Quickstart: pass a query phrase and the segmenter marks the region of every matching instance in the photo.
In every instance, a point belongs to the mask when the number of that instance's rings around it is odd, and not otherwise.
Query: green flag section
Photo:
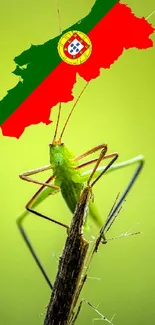
[[[43,123],[48,124],[52,122],[49,119],[52,107],[61,102],[67,102],[73,100],[72,90],[76,81],[76,75],[78,74],[87,81],[89,81],[99,76],[101,68],[108,68],[122,55],[123,51],[134,47],[138,49],[146,49],[153,46],[153,42],[149,37],[154,32],[154,28],[144,18],[139,18],[134,15],[129,7],[115,0],[96,0],[88,16],[79,22],[73,25],[56,38],[52,39],[41,45],[36,46],[32,45],[30,48],[14,59],[16,66],[14,73],[22,78],[14,88],[10,90],[0,103],[0,123],[3,135],[19,138],[24,131],[25,128],[33,124]],[[80,31],[88,35],[92,45],[92,52],[89,58],[84,63],[77,65],[73,65],[63,61],[60,57],[57,48],[59,40],[67,31]]]

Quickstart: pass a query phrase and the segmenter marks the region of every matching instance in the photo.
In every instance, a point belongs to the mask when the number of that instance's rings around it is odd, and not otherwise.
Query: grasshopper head
[[[64,164],[65,158],[65,147],[64,143],[61,143],[60,141],[56,141],[51,144],[49,144],[50,152],[50,161],[52,168],[54,168],[58,166],[62,166]]]

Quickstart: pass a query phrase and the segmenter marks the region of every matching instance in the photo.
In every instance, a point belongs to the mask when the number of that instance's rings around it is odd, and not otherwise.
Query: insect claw
[[[94,202],[94,195],[93,192],[91,198],[92,202]]]
[[[69,225],[66,229],[66,230],[68,236],[70,232],[70,228]]]
[[[101,240],[102,245],[103,244],[107,244],[108,241],[104,236]]]

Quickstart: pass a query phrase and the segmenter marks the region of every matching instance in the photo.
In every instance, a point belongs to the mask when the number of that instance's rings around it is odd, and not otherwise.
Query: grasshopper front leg
[[[19,175],[19,177],[23,180],[37,184],[42,185],[49,187],[53,188],[51,189],[59,190],[59,187],[54,185],[55,184],[50,184],[47,182],[45,182],[39,181],[29,177],[29,176],[42,172],[46,171],[51,169],[51,165],[46,165],[48,166],[45,166],[32,170],[25,172]]]

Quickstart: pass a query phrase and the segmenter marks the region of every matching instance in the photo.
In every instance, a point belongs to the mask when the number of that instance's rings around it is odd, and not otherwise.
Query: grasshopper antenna
[[[82,95],[89,83],[90,82],[87,82],[80,93],[71,110],[71,111],[68,116],[63,128],[61,133],[60,135],[59,142],[61,142],[61,140],[67,125],[70,118],[74,110]]]
[[[60,35],[62,32],[61,24],[60,13],[59,4],[59,0],[56,0],[57,14],[58,19],[59,33]]]
[[[58,143],[61,143],[61,140],[67,125],[70,118],[79,100],[87,86],[89,82],[86,83],[86,84],[79,95],[69,115],[68,116],[68,117],[65,123],[59,138]],[[59,0],[56,0],[57,12],[58,20],[59,30],[59,34],[63,33],[62,32],[61,25],[60,13],[59,6]],[[57,122],[54,136],[53,140],[53,144],[56,140],[57,132],[60,118],[61,108],[61,102],[59,105],[59,109]]]
[[[55,143],[56,141],[57,133],[59,124],[61,111],[62,104],[60,101],[59,106],[58,114],[57,121],[55,131],[52,143]]]
[[[59,108],[57,121],[53,140],[52,144],[53,143],[57,140],[56,139],[57,133],[60,119],[61,109],[61,101],[59,104]],[[59,4],[59,0],[56,0],[56,7],[58,20],[59,34],[63,33],[62,32],[61,25],[60,15]]]

